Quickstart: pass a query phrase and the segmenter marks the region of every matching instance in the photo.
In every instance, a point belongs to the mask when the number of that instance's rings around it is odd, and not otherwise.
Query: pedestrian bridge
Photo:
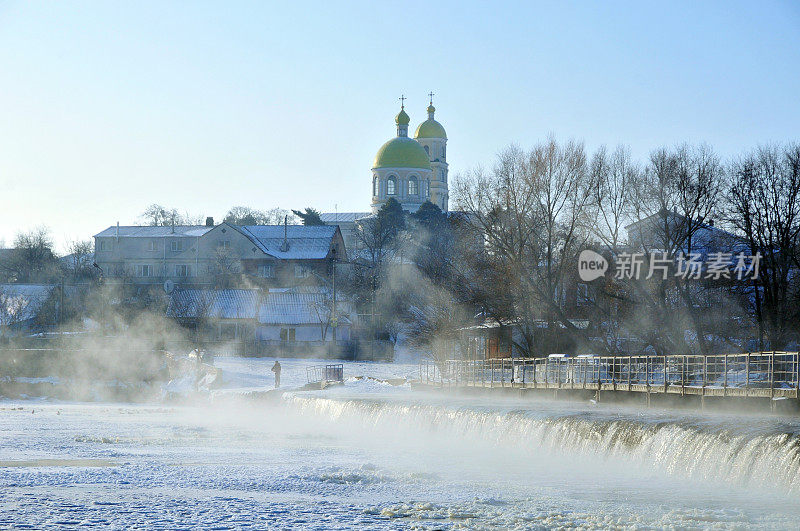
[[[441,361],[423,360],[420,364],[420,384],[448,387],[467,387],[607,391],[729,397],[797,398],[800,379],[800,366],[797,352],[770,351],[735,354],[703,355],[571,356],[553,354],[545,358],[504,358],[481,360],[449,360]]]

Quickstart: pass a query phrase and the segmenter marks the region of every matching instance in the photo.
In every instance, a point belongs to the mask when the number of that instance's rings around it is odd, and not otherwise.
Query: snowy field
[[[563,527],[608,528],[795,528],[800,520],[799,423],[778,418],[706,417],[666,412],[600,408],[589,405],[432,395],[378,381],[415,375],[416,365],[377,363],[345,363],[345,386],[322,391],[284,393],[272,401],[247,397],[273,387],[272,359],[221,358],[214,363],[223,370],[224,387],[195,405],[77,404],[40,400],[0,401],[0,528],[100,527],[105,528],[205,529],[276,528],[311,529],[521,529]],[[306,383],[306,368],[320,361],[282,360],[284,389]]]

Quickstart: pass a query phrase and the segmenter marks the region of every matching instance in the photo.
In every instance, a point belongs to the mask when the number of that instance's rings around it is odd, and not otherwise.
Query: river
[[[375,363],[345,363],[345,386],[316,392],[285,392],[276,400],[254,400],[247,393],[272,386],[271,360],[227,359],[217,360],[225,376],[225,388],[194,405],[83,403],[56,402],[44,399],[0,401],[0,527],[50,527],[80,525],[89,527],[154,528],[450,529],[455,528],[519,529],[563,527],[606,528],[796,528],[800,517],[800,421],[786,417],[706,414],[576,403],[429,394],[378,380],[413,375],[414,365]],[[285,361],[283,379],[289,387],[303,384],[308,361]]]

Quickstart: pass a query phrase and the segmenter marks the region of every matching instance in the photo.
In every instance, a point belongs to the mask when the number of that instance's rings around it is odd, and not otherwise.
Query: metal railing
[[[308,383],[314,383],[323,381],[334,382],[343,382],[343,364],[327,364],[325,365],[321,365],[309,367],[307,369],[307,379]]]
[[[503,358],[483,360],[447,360],[439,363],[424,359],[420,364],[420,383],[448,386],[460,386],[589,389],[604,389],[651,392],[690,392],[694,394],[719,394],[717,390],[732,390],[731,394],[756,394],[763,396],[787,395],[790,389],[797,398],[800,379],[800,365],[797,352],[772,351],[735,354],[699,355],[580,356],[574,357],[565,356],[527,359],[519,358]]]

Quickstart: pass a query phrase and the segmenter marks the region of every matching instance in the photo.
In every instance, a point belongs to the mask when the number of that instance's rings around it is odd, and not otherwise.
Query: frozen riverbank
[[[155,405],[50,403],[38,401],[0,402],[0,490],[0,527],[74,525],[169,528],[194,526],[212,528],[270,527],[378,529],[480,527],[520,528],[564,526],[792,528],[799,517],[797,484],[797,436],[800,426],[778,418],[709,417],[529,401],[473,399],[423,395],[406,386],[394,386],[357,375],[383,379],[408,376],[416,366],[384,364],[345,364],[345,386],[322,392],[286,393],[279,402],[234,401],[235,394],[272,386],[271,360],[217,359],[226,377],[221,399],[198,406],[167,407]],[[306,361],[283,361],[286,386],[304,383]]]

